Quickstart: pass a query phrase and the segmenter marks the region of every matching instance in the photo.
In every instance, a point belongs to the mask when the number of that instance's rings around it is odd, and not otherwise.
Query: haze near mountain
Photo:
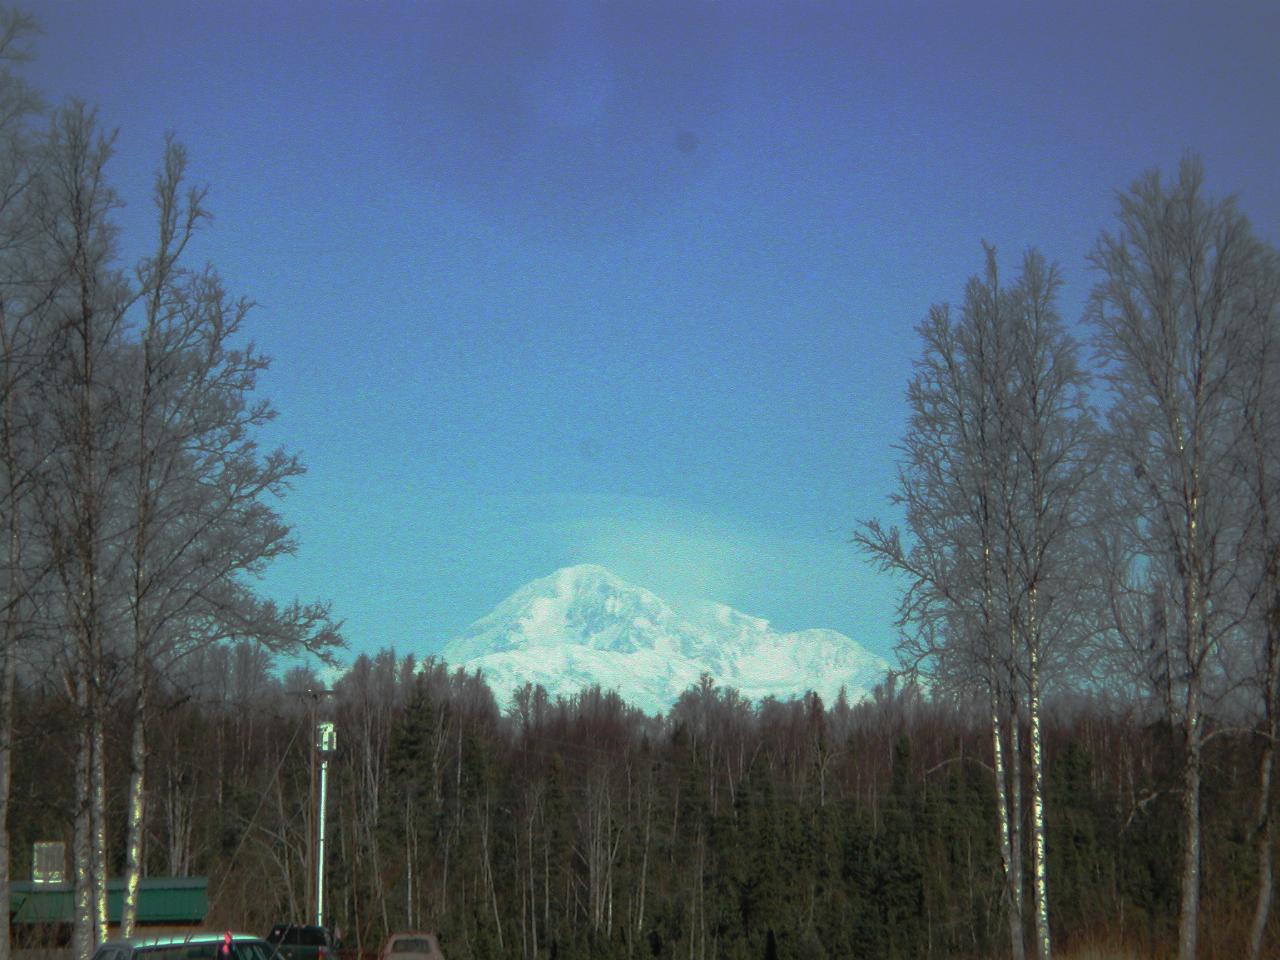
[[[527,682],[543,685],[552,696],[574,694],[591,683],[617,690],[625,700],[649,713],[664,713],[705,671],[721,686],[733,687],[750,700],[796,698],[813,689],[829,704],[844,686],[851,701],[864,697],[889,671],[890,663],[843,634],[822,628],[779,634],[766,620],[744,614],[720,603],[707,603],[679,609],[646,589],[626,583],[601,566],[583,565],[564,568],[521,588],[443,647],[442,655],[451,665],[482,670],[500,703],[508,701],[515,689]]]

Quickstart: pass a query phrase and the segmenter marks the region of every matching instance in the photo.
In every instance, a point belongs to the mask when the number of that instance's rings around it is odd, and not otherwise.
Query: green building
[[[74,885],[69,883],[42,883],[15,881],[10,884],[10,924],[15,946],[61,946],[68,942],[75,917]],[[137,923],[141,933],[164,933],[201,929],[208,911],[207,877],[149,877],[140,881]],[[112,928],[118,928],[124,899],[124,879],[108,880],[108,918]]]

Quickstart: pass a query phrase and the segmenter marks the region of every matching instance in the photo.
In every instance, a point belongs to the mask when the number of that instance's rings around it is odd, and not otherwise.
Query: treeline
[[[599,688],[553,702],[539,689],[520,690],[504,714],[478,676],[391,654],[359,659],[327,697],[315,699],[316,680],[300,670],[276,680],[260,651],[247,646],[209,651],[190,682],[157,698],[157,730],[147,762],[152,790],[142,848],[148,873],[210,875],[211,922],[264,931],[279,920],[304,918],[310,906],[314,817],[311,734],[317,716],[336,721],[339,749],[330,770],[326,912],[349,946],[375,950],[389,930],[438,929],[450,959],[527,958],[991,957],[1008,952],[989,739],[982,706],[884,686],[868,702],[824,704],[816,697],[753,705],[708,680],[687,692],[665,718],[647,717]],[[1063,699],[1045,706],[1048,875],[1055,893],[1052,934],[1061,949],[1104,944],[1147,956],[1166,956],[1177,941],[1179,828],[1176,730],[1127,706],[1102,699]],[[1255,852],[1240,812],[1255,803],[1258,742],[1247,735],[1216,737],[1206,755],[1204,949],[1211,956],[1233,955],[1248,937]],[[11,830],[18,846],[63,836],[76,799],[67,787],[76,747],[60,696],[32,689],[22,692]],[[127,770],[108,768],[111,872],[123,868]]]

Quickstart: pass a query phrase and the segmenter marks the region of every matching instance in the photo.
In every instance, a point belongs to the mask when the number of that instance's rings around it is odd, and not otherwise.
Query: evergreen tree
[[[894,746],[892,782],[886,799],[883,829],[875,843],[877,898],[880,916],[885,932],[885,955],[896,959],[923,955],[928,936],[924,891],[924,865],[918,830],[922,809],[918,792],[912,781],[910,770],[911,749],[909,740],[902,736]]]

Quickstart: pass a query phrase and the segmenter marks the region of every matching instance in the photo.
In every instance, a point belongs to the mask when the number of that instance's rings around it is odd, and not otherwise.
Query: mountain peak
[[[622,581],[606,568],[598,564],[590,563],[581,563],[560,568],[550,575],[563,583],[570,583],[584,580],[601,579],[621,583]]]
[[[621,591],[638,589],[622,580],[606,568],[597,564],[583,563],[560,568],[549,575],[528,585],[530,587],[544,583],[561,595],[579,594],[585,591],[600,590],[610,590]]]
[[[601,565],[585,563],[559,569],[520,588],[442,649],[443,656],[452,664],[483,670],[500,701],[526,682],[540,683],[553,695],[569,695],[590,684],[618,690],[624,698],[650,712],[664,712],[703,673],[709,673],[720,685],[737,687],[748,698],[800,696],[811,689],[832,700],[843,685],[855,699],[882,679],[890,664],[834,630],[809,630],[784,635],[772,629],[767,620],[745,614],[721,603],[704,603],[686,615],[647,589],[627,583]]]

